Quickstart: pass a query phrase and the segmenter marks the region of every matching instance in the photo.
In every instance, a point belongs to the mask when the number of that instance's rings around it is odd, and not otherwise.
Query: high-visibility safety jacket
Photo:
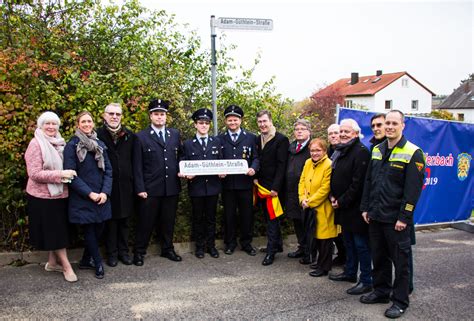
[[[370,219],[386,223],[394,223],[398,220],[408,224],[413,224],[413,213],[417,202],[421,193],[424,181],[425,161],[422,150],[403,136],[390,152],[388,148],[388,141],[386,140],[380,144],[374,147],[370,163],[367,171],[363,194],[360,208],[362,212],[367,212]]]

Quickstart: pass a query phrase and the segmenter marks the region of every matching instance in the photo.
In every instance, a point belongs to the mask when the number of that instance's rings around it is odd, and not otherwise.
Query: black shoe
[[[118,263],[118,261],[117,257],[113,256],[111,256],[107,258],[106,263],[108,266],[112,267],[116,267]]]
[[[370,293],[369,294],[363,295],[360,298],[360,302],[366,304],[387,303],[389,302],[389,297],[383,297],[376,294],[375,291]]]
[[[95,264],[91,256],[89,259],[81,259],[81,260],[78,265],[79,269],[95,269]]]
[[[319,269],[319,267],[318,263],[313,263],[309,265],[310,268],[314,270]]]
[[[328,275],[328,271],[325,271],[319,268],[309,273],[310,276],[315,277],[319,277]]]
[[[345,264],[345,258],[341,256],[337,256],[337,257],[333,259],[332,264],[334,266],[341,266]]]
[[[249,245],[248,246],[242,249],[245,252],[249,255],[251,256],[255,256],[257,254],[256,250],[253,246]]]
[[[302,258],[304,255],[304,251],[300,248],[297,249],[297,250],[293,252],[290,252],[286,255],[290,258]]]
[[[104,268],[102,264],[99,264],[95,269],[95,277],[98,279],[103,279],[105,275],[105,273]]]
[[[122,254],[124,255],[119,255],[118,258],[121,263],[122,261],[122,264],[127,265],[132,265],[132,260],[128,254]]]
[[[275,255],[273,254],[267,254],[262,262],[262,265],[267,266],[273,264],[274,259]]]
[[[143,266],[144,264],[144,255],[140,254],[134,254],[133,260],[133,264],[137,266]]]
[[[234,253],[235,249],[235,247],[228,246],[227,248],[227,245],[224,251],[225,254],[228,255],[232,255]]]
[[[346,291],[347,294],[354,295],[361,295],[367,293],[372,292],[373,288],[371,285],[365,285],[361,282],[357,283],[354,287],[352,287]]]
[[[200,248],[198,248],[197,250],[196,248],[195,255],[196,257],[202,259],[200,258],[204,258],[205,254],[204,255],[204,250]]]
[[[161,253],[161,257],[163,257],[167,258],[172,261],[178,262],[182,261],[182,257],[176,254],[177,253],[173,250],[169,250],[171,251],[163,252]]]
[[[406,309],[402,309],[395,304],[392,305],[392,306],[385,311],[384,315],[388,318],[394,319],[397,318],[401,317],[404,314],[405,310]]]
[[[334,275],[329,275],[329,279],[335,281],[343,281],[353,283],[357,282],[357,277],[355,276],[349,276],[342,272],[342,273]]]
[[[214,258],[218,258],[219,257],[219,253],[217,249],[214,247],[210,247],[207,252],[211,255],[210,256]]]
[[[308,257],[304,257],[300,259],[299,262],[300,264],[307,265],[312,263],[311,259]]]

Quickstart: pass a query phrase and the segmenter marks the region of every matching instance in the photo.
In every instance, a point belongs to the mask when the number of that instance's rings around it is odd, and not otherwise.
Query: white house
[[[472,123],[474,123],[474,80],[468,80],[462,84],[449,96],[436,108],[440,109],[445,110],[453,114],[453,115],[457,120]]]
[[[336,93],[344,97],[345,103],[345,107],[362,109],[374,112],[385,112],[392,109],[397,109],[409,114],[423,114],[431,112],[432,98],[435,94],[408,73],[402,72],[383,74],[381,70],[378,70],[375,75],[365,76],[359,77],[358,73],[352,73],[350,78],[344,78],[319,91],[312,96],[313,100],[326,95]]]

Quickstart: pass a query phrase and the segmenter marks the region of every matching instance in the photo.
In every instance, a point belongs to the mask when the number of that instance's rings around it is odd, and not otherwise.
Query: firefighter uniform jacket
[[[134,166],[134,179],[135,191],[137,194],[141,192],[147,192],[149,196],[156,196],[158,197],[178,195],[181,189],[180,180],[177,174],[179,170],[178,166],[182,151],[180,134],[178,130],[171,128],[166,128],[166,141],[163,143],[150,125],[147,128],[137,133],[137,145],[135,149],[133,160]]]
[[[413,213],[422,190],[424,178],[425,164],[424,156],[422,150],[402,136],[402,137],[391,152],[388,148],[388,141],[386,140],[373,148],[371,160],[367,171],[360,211],[367,212],[370,219],[381,222],[388,223],[394,223],[398,220],[408,224],[413,224]]]
[[[253,134],[243,129],[242,128],[240,134],[234,143],[232,139],[227,131],[219,136],[223,147],[223,159],[243,159],[247,161],[249,168],[253,168],[256,173],[259,169],[259,161],[257,151],[257,137]],[[253,188],[253,177],[243,174],[238,175],[227,175],[223,181],[223,188],[226,190],[249,190]]]
[[[222,148],[221,141],[216,137],[208,136],[207,146],[204,150],[200,142],[196,137],[186,140],[183,144],[184,160],[213,160],[222,159]],[[196,176],[192,179],[188,181],[188,193],[190,197],[198,197],[218,195],[221,191],[221,179],[216,175],[199,175],[201,176]]]

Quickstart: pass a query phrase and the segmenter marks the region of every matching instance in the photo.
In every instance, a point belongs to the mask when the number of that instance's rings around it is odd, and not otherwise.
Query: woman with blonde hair
[[[318,254],[317,264],[310,266],[316,269],[309,274],[314,277],[320,277],[328,274],[332,267],[333,238],[337,236],[337,227],[334,222],[334,212],[329,199],[331,170],[331,161],[327,155],[327,144],[323,139],[315,138],[309,144],[310,156],[312,157],[306,161],[299,182],[299,200],[304,212],[305,238],[305,255],[309,256],[310,261],[312,261],[311,255],[312,243],[313,238],[316,237],[316,247]]]
[[[67,256],[66,248],[70,243],[68,218],[67,214],[68,202],[68,187],[65,183],[70,182],[77,173],[73,170],[63,170],[63,153],[65,142],[59,133],[60,119],[54,112],[44,112],[38,119],[34,137],[30,142],[25,154],[25,158],[28,177],[26,190],[27,194],[27,211],[29,222],[30,243],[35,249],[48,251],[48,261],[45,266],[45,270],[49,272],[62,272],[66,281],[71,282],[77,282],[77,277],[72,268]]]
[[[79,264],[79,269],[95,269],[95,278],[102,279],[105,274],[99,250],[99,240],[103,230],[105,221],[111,218],[111,205],[109,199],[112,188],[112,169],[108,157],[105,144],[96,137],[92,115],[86,110],[77,115],[75,134],[67,144],[64,151],[64,167],[77,171],[77,177],[72,181],[71,186],[69,205],[69,219],[71,223],[79,224],[83,228],[85,244],[83,256]]]

